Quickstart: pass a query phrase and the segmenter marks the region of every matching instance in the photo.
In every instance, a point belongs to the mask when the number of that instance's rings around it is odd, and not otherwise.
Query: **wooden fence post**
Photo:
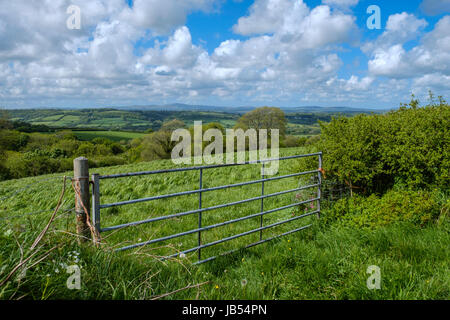
[[[75,208],[77,223],[77,233],[80,237],[80,241],[86,241],[91,238],[90,229],[87,223],[87,217],[86,213],[89,213],[90,203],[89,180],[89,172],[88,159],[83,157],[75,158],[73,164],[74,166],[74,185],[76,190],[75,199]]]

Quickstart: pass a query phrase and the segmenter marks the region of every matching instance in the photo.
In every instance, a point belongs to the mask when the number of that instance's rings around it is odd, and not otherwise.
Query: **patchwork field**
[[[33,110],[8,110],[12,121],[25,121],[34,125],[45,125],[53,128],[94,129],[101,129],[115,131],[128,131],[142,132],[148,129],[158,130],[163,122],[175,119],[181,120],[188,126],[192,126],[196,120],[205,123],[217,122],[226,128],[231,128],[235,125],[241,114],[237,113],[206,111],[130,111],[110,109],[63,110],[55,109],[37,109]],[[320,133],[318,121],[330,121],[332,115],[338,114],[331,112],[322,112],[320,113],[286,113],[287,127],[287,134],[298,136],[307,136],[316,135]]]
[[[112,131],[111,131],[73,131],[74,135],[80,140],[85,141],[90,141],[96,138],[105,138],[114,141],[131,140],[137,138],[143,137],[144,135],[143,133],[135,132]]]

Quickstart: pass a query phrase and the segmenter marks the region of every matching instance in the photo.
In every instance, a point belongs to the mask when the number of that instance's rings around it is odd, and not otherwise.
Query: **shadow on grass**
[[[216,259],[202,264],[201,268],[207,271],[216,276],[220,276],[227,269],[237,267],[242,263],[243,259],[257,258],[257,259],[261,258],[261,253],[256,251],[251,248],[241,248],[234,252],[217,257]]]

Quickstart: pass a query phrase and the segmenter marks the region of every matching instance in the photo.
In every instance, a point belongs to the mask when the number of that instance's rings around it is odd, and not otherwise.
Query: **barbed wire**
[[[62,176],[58,176],[56,177],[52,177],[39,179],[38,181],[35,181],[15,191],[14,192],[14,193],[0,198],[0,201],[5,201],[3,200],[9,199],[21,193],[35,185],[39,184],[46,181],[62,179],[65,178]],[[71,179],[69,176],[68,179]]]
[[[50,214],[54,211],[52,210],[41,210],[41,211],[25,213],[26,214],[11,216],[4,216],[0,217],[0,221],[8,220],[26,217],[28,216],[37,215],[44,213]],[[71,207],[71,208],[64,209],[61,213],[61,214],[65,214],[70,212],[74,212],[75,211],[75,207]]]
[[[8,215],[12,211],[4,210],[0,210],[4,215],[6,212],[6,215],[0,216],[0,221],[2,221],[14,219],[21,218],[29,216],[42,214],[44,213],[49,214],[54,211],[51,209],[43,209],[45,210],[34,211],[18,215]],[[12,194],[5,197],[0,198],[0,201],[13,198],[14,197],[35,185],[39,184],[43,182],[48,181],[60,179],[64,179],[64,176],[59,176],[57,177],[53,177],[40,179],[23,187],[16,191]],[[75,207],[68,207],[61,212],[64,214],[75,210]],[[69,181],[73,178],[67,177]],[[63,182],[67,184],[67,181]]]

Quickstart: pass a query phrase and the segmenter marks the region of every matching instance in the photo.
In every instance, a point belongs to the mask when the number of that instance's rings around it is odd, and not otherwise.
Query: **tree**
[[[166,159],[170,158],[171,153],[177,142],[171,140],[172,132],[177,129],[182,128],[185,126],[184,122],[176,119],[169,121],[164,123],[159,130],[149,135],[144,138],[142,147],[141,156],[144,160]]]
[[[209,131],[207,130],[214,129],[219,130],[222,135],[222,148],[226,147],[225,146],[225,139],[224,137],[226,133],[226,129],[218,122],[209,122],[211,123],[202,124],[201,128],[202,146],[202,151],[204,151],[207,146],[211,145],[216,139],[214,135],[207,138],[205,138],[205,133]],[[191,150],[192,156],[194,156],[195,144],[194,138],[195,136],[194,126],[192,126],[188,129],[192,138],[191,143]],[[215,154],[215,151],[212,153]]]
[[[159,131],[166,132],[170,132],[170,133],[175,130],[180,128],[184,128],[185,127],[185,123],[183,121],[175,119],[168,121],[163,123]]]
[[[13,129],[13,126],[10,120],[9,121],[9,116],[7,111],[2,109],[0,109],[0,129]]]
[[[240,128],[244,130],[251,129],[255,129],[258,131],[261,129],[268,129],[268,134],[270,137],[270,129],[279,129],[280,137],[284,137],[286,130],[286,125],[287,123],[284,112],[279,108],[273,107],[260,107],[249,112],[243,115],[238,121],[235,128]]]
[[[5,165],[7,158],[5,150],[5,146],[1,145],[1,141],[0,142],[0,181],[9,178],[9,172]],[[3,129],[11,129],[11,125],[8,119],[8,115],[6,111],[1,109],[0,114],[0,130]],[[3,138],[3,132],[0,132],[0,134]],[[0,141],[2,139],[0,136]]]

